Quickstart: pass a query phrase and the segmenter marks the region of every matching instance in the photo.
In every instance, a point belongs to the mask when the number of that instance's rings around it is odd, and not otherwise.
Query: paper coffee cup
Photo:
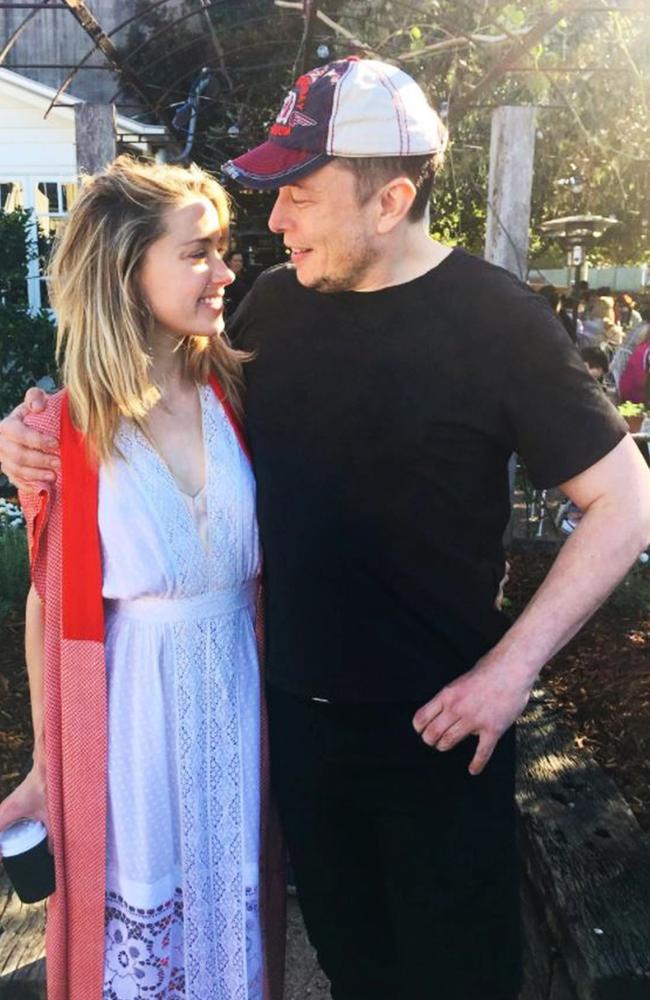
[[[0,851],[5,869],[19,898],[26,903],[37,902],[52,894],[55,888],[54,860],[48,849],[46,827],[39,821],[28,819],[22,819],[0,833]]]

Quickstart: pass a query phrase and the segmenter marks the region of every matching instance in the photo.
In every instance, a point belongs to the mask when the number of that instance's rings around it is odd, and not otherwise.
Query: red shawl
[[[38,493],[20,493],[27,524],[33,584],[45,608],[45,745],[50,834],[54,848],[57,890],[49,901],[46,939],[48,1000],[101,1000],[103,987],[106,839],[107,705],[101,551],[97,519],[98,470],[88,457],[82,435],[72,426],[66,391],[49,398],[46,412],[28,417],[27,424],[61,441],[61,468],[55,485]],[[277,824],[269,802],[268,741],[264,714],[262,720],[262,809],[261,904],[266,963],[265,1000],[281,1000],[284,952],[284,888],[281,847]],[[248,451],[241,427],[216,378],[209,379],[247,455]]]

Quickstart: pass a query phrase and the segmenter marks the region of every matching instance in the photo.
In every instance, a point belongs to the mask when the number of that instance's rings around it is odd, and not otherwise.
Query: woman
[[[619,387],[619,395],[622,402],[644,403],[650,405],[650,324],[645,331],[642,338],[630,355],[620,380]]]
[[[49,495],[22,497],[30,533],[33,584],[28,598],[26,640],[35,733],[34,767],[23,783],[0,805],[0,829],[24,815],[46,821],[54,848],[57,888],[50,904],[47,938],[49,1000],[134,1000],[138,998],[267,1000],[281,996],[281,956],[271,947],[267,926],[280,935],[282,922],[272,910],[275,866],[269,862],[265,756],[260,739],[260,690],[255,631],[259,562],[252,472],[238,421],[241,356],[223,340],[223,291],[234,278],[221,258],[227,242],[228,204],[221,186],[197,168],[147,165],[124,157],[84,185],[55,250],[50,284],[59,322],[57,344],[65,388],[33,424],[61,439],[61,472]]]

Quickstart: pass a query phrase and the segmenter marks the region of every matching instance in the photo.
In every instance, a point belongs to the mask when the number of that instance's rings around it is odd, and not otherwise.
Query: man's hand
[[[471,670],[454,680],[417,711],[412,724],[425,743],[442,751],[450,750],[469,735],[478,735],[479,743],[468,769],[472,775],[478,775],[487,764],[499,739],[523,711],[529,699],[531,687],[515,677],[511,669],[505,669],[498,662],[490,661],[491,654],[487,653]]]
[[[47,407],[47,395],[42,389],[32,388],[27,391],[24,402],[14,409],[0,424],[0,460],[2,470],[13,483],[20,488],[28,490],[37,490],[55,480],[60,463],[57,455],[59,444],[56,438],[46,436],[26,426],[24,422],[26,416],[31,412],[41,412]]]

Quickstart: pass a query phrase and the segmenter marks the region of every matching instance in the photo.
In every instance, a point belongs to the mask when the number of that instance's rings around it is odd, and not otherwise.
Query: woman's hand
[[[47,806],[45,771],[43,766],[34,765],[22,783],[0,803],[0,832],[21,819],[26,818],[38,820],[43,823],[49,832],[49,816]]]

